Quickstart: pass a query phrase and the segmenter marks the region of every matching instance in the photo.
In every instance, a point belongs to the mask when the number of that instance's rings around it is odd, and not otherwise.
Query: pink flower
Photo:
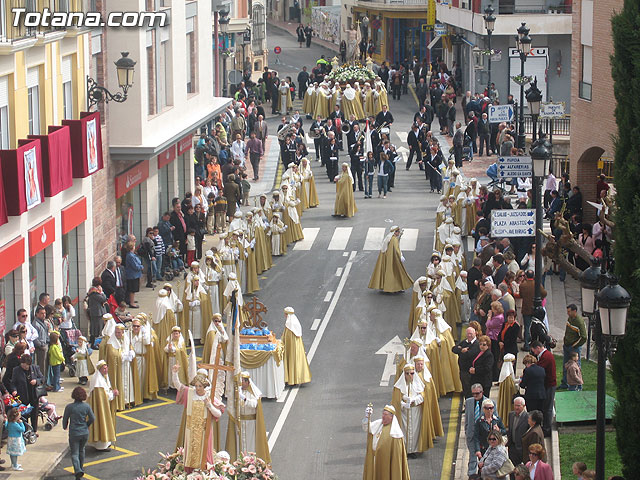
[[[232,467],[229,467],[228,471],[229,475],[236,475],[236,468]]]
[[[254,474],[258,471],[257,470],[255,466],[256,465],[251,464],[247,468],[250,473]]]
[[[244,456],[242,460],[245,463],[249,463],[251,459],[250,458],[249,456]]]
[[[244,467],[242,467],[241,470],[242,472],[247,473],[249,472],[248,468]]]
[[[146,478],[146,480],[155,480],[155,475],[148,475]]]

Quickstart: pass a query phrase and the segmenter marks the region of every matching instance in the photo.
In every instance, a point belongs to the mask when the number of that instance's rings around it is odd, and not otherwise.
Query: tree
[[[613,378],[617,388],[617,405],[614,416],[618,447],[623,463],[623,473],[626,478],[634,478],[640,468],[640,455],[636,452],[640,441],[640,388],[640,369],[636,368],[640,350],[640,223],[637,218],[640,211],[640,90],[640,3],[636,0],[624,0],[623,9],[612,17],[612,31],[614,50],[611,60],[615,96],[617,103],[615,114],[618,127],[618,132],[614,142],[615,146],[614,181],[616,191],[615,236],[615,270],[620,282],[634,298],[629,312],[626,335],[619,343],[613,362]]]

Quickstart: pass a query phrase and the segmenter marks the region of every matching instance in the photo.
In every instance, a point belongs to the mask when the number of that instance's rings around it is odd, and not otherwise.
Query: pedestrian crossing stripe
[[[395,132],[398,137],[403,144],[407,142],[408,133],[406,132]]]
[[[335,227],[328,245],[326,248],[331,251],[345,251],[353,233],[353,227]],[[379,251],[383,240],[387,231],[386,227],[368,227],[362,251]],[[295,251],[308,251],[312,250],[320,233],[320,228],[316,227],[305,227],[303,230],[304,239],[295,244],[292,249]],[[402,236],[400,240],[400,248],[403,252],[407,251],[416,251],[419,235],[419,228],[404,228]],[[354,249],[353,245],[349,248]]]

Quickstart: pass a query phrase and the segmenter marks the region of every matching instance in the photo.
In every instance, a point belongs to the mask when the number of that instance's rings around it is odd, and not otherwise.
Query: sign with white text
[[[491,233],[492,237],[530,237],[535,235],[535,209],[495,210],[491,211]]]
[[[509,122],[513,119],[514,113],[514,109],[513,105],[509,104],[503,105],[490,105],[488,108],[488,119],[490,123],[496,123]]]
[[[521,156],[519,157],[499,157],[497,164],[498,175],[500,178],[529,177],[532,175],[532,162],[531,157]]]
[[[565,117],[565,102],[549,102],[541,104],[540,113],[540,118],[559,119]]]

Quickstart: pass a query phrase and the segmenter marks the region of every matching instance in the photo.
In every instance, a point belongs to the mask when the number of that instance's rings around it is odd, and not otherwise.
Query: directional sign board
[[[434,27],[434,33],[436,37],[438,37],[443,36],[447,34],[447,29],[446,25],[440,24],[435,24]]]
[[[497,164],[498,175],[500,178],[529,177],[532,175],[532,162],[531,157],[520,156],[522,157],[499,157]]]
[[[513,106],[514,105],[507,104],[503,105],[493,105],[489,106],[488,118],[490,123],[510,122],[513,118],[514,113]]]
[[[540,114],[540,118],[548,118],[557,119],[565,117],[565,102],[547,102],[541,104]]]
[[[530,237],[535,235],[535,209],[495,210],[491,211],[491,233],[492,237]]]

